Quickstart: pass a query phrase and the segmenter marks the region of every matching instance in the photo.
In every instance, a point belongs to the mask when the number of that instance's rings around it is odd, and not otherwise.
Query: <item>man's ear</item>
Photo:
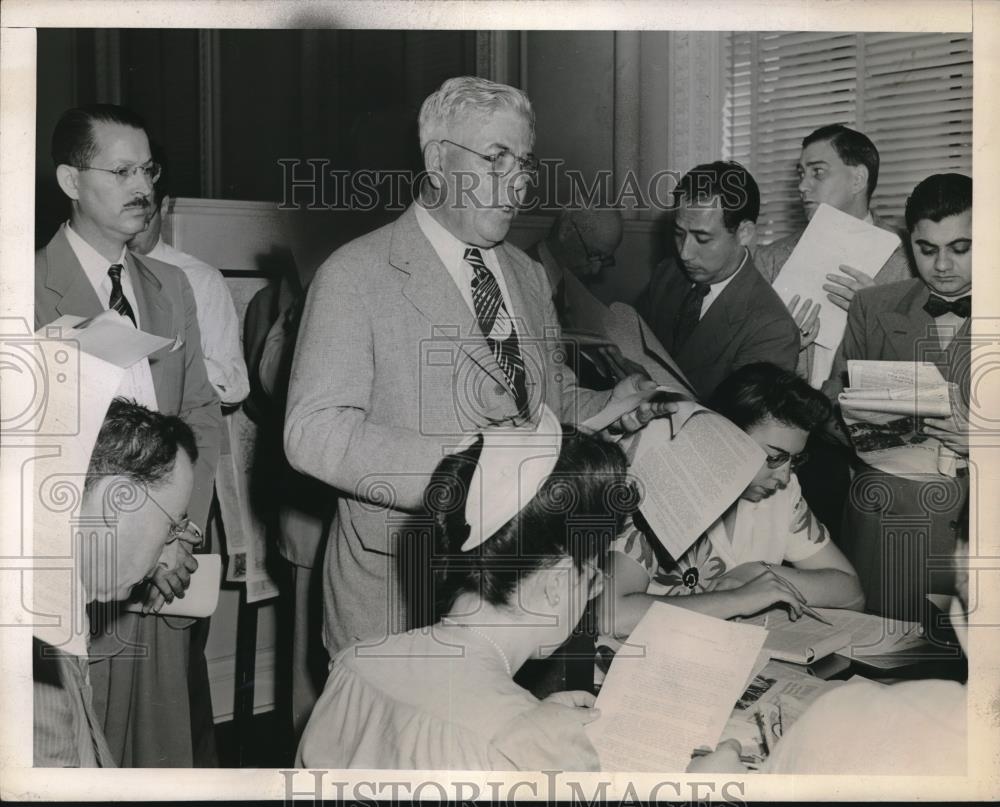
[[[60,188],[70,199],[75,200],[79,199],[79,191],[78,187],[79,175],[79,171],[76,167],[65,164],[59,164],[56,169],[56,178]]]
[[[749,248],[755,239],[756,233],[756,226],[755,222],[748,220],[744,220],[738,225],[736,233],[738,242],[742,246]]]
[[[867,166],[860,164],[852,167],[852,191],[856,194],[865,194],[867,197],[867,188],[869,176],[869,172]]]
[[[424,165],[428,181],[433,188],[438,189],[442,186],[441,174],[443,174],[442,165],[442,153],[441,144],[436,141],[432,141],[424,148]]]

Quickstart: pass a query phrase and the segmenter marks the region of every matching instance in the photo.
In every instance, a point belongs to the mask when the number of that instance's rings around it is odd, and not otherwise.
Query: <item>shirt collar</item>
[[[108,277],[107,272],[111,264],[81,236],[77,234],[68,221],[64,224],[64,230],[69,244],[85,273],[95,288],[99,288]],[[123,245],[121,253],[117,262],[123,266],[123,273],[127,271],[127,264],[126,260],[127,246]]]
[[[444,264],[448,267],[454,267],[459,265],[465,260],[465,250],[472,246],[457,238],[434,218],[427,209],[418,203],[415,207],[416,218],[421,229],[432,245]],[[476,247],[484,257],[493,250],[489,248]]]

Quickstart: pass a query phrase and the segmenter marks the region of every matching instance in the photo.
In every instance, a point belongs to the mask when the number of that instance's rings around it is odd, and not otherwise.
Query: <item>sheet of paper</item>
[[[768,634],[765,646],[772,658],[798,664],[809,664],[849,645],[851,640],[850,632],[826,625],[806,615],[794,622],[789,619],[788,612],[780,608],[774,608],[764,614],[745,621],[751,624],[766,626]]]
[[[643,485],[643,497],[640,510],[658,538],[673,558],[679,558],[738,498],[762,466],[766,458],[764,451],[740,429],[721,416],[706,410],[691,415],[674,436],[670,420],[658,419],[650,422],[639,435],[639,441],[630,470]]]
[[[633,307],[621,302],[614,302],[609,309],[610,316],[605,322],[605,330],[622,351],[625,357],[643,366],[656,383],[676,392],[694,396],[693,389],[681,370]]]
[[[694,749],[703,746],[714,748],[762,646],[766,632],[761,628],[714,618],[664,603],[653,603],[628,640],[631,645],[645,648],[645,655],[616,659],[607,675],[596,704],[602,715],[586,729],[598,752],[603,771],[652,771],[661,773],[684,772]]]
[[[216,610],[220,593],[221,573],[221,556],[217,554],[201,554],[197,556],[198,568],[191,576],[189,586],[182,597],[176,597],[172,602],[164,604],[158,613],[163,616],[170,616],[203,618],[211,616]],[[140,601],[129,601],[125,609],[132,612],[141,612],[144,603]]]
[[[81,520],[79,512],[90,455],[108,407],[125,374],[122,368],[80,350],[76,340],[46,339],[42,329],[36,349],[41,357],[42,367],[49,368],[50,382],[44,404],[36,420],[38,434],[45,435],[33,461],[26,466],[27,477],[22,480],[22,492],[32,496],[34,570],[33,574],[34,634],[44,641],[69,653],[86,656],[89,633],[83,607],[87,599],[74,569],[74,561],[84,534],[95,531],[113,532],[115,526]]]
[[[817,209],[797,244],[772,285],[783,301],[788,302],[797,294],[801,301],[809,299],[822,304],[820,315],[820,330],[815,343],[835,350],[841,342],[846,324],[846,312],[829,301],[823,285],[829,283],[826,274],[840,274],[839,265],[849,265],[873,278],[900,243],[898,236],[822,203]]]
[[[89,319],[74,315],[64,315],[45,327],[45,332],[61,331],[61,338],[65,340],[71,339],[77,341],[82,351],[125,369],[154,352],[172,344],[175,340],[150,334],[132,327],[115,311],[105,311]]]

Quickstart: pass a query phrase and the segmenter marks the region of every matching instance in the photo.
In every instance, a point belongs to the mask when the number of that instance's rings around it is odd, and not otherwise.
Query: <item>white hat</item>
[[[482,432],[483,448],[471,480],[465,508],[465,518],[470,527],[469,535],[460,548],[464,552],[477,547],[494,534],[528,504],[535,496],[556,465],[562,444],[562,427],[556,415],[543,403],[539,423],[520,426],[501,426],[488,428]],[[474,436],[463,444],[463,450],[476,441]]]

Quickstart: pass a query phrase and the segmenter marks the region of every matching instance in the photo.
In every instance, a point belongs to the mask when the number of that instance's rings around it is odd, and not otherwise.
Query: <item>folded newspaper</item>
[[[950,417],[954,385],[946,380],[934,364],[925,362],[848,360],[849,387],[839,395],[842,416],[852,443],[860,458],[874,467],[899,475],[939,473],[942,447],[938,441],[922,433],[922,417]]]

